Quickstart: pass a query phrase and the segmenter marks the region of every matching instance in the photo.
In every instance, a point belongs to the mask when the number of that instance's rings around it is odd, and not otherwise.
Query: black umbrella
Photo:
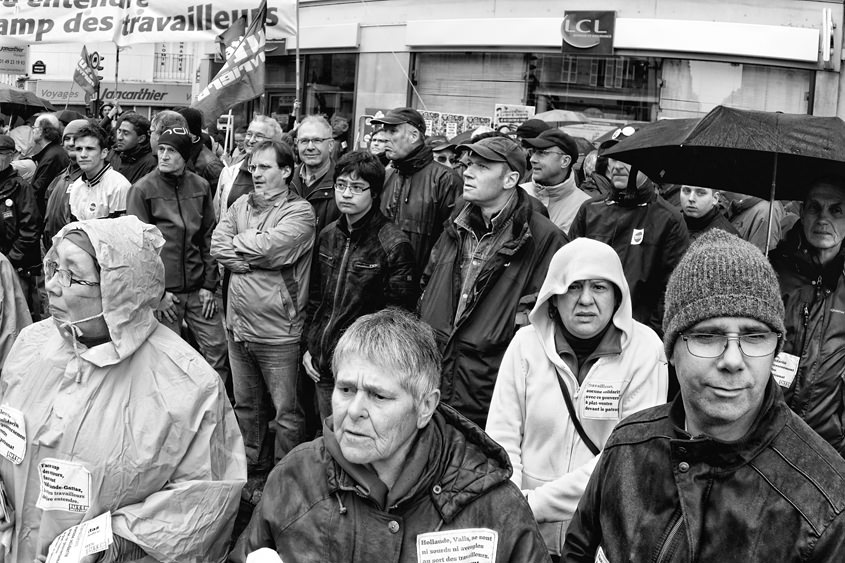
[[[55,111],[56,109],[50,102],[37,96],[31,91],[14,88],[4,87],[0,87],[0,113],[12,116],[19,116],[24,120],[37,113],[45,111]]]
[[[654,180],[663,183],[681,183],[733,191],[773,200],[777,191],[777,199],[802,199],[809,184],[820,176],[837,175],[845,177],[845,123],[841,118],[744,110],[719,106],[700,119],[664,120],[644,126],[633,135],[604,151],[602,155],[629,163]]]

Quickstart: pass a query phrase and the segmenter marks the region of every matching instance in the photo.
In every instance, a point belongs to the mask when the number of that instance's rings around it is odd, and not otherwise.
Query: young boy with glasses
[[[673,273],[666,290],[666,313],[663,321],[666,355],[676,368],[681,392],[672,403],[642,411],[620,422],[608,440],[566,535],[563,562],[618,561],[845,561],[845,510],[845,461],[787,406],[772,373],[785,334],[783,305],[774,271],[757,247],[723,231],[713,229],[692,245]]]
[[[412,310],[419,294],[413,249],[406,235],[379,210],[379,200],[384,184],[385,170],[376,156],[362,150],[349,153],[340,158],[334,170],[334,198],[342,216],[327,226],[319,235],[319,252],[315,256],[307,314],[310,321],[307,333],[307,350],[302,359],[306,372],[316,385],[320,417],[324,420],[331,415],[331,398],[334,386],[331,359],[336,343],[344,331],[359,317],[392,306]]]

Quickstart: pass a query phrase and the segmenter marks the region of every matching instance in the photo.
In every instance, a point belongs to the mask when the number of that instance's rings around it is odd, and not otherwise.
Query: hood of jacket
[[[582,237],[576,239],[562,247],[552,258],[546,277],[541,287],[536,304],[529,315],[529,319],[537,332],[545,352],[550,361],[561,368],[565,365],[558,355],[554,339],[555,324],[549,313],[549,299],[553,296],[564,294],[569,286],[575,281],[589,279],[604,279],[614,284],[621,294],[621,301],[611,319],[612,324],[622,332],[621,344],[623,348],[631,336],[633,328],[632,305],[629,286],[626,280],[620,259],[613,248],[601,242]]]
[[[416,477],[409,489],[398,500],[397,505],[428,494],[444,522],[449,523],[469,504],[490,490],[508,481],[512,473],[512,468],[506,451],[478,427],[449,406],[441,403],[426,428],[420,431],[406,461],[405,467],[397,480],[397,485],[409,471]],[[330,490],[353,490],[382,505],[386,487],[366,467],[349,462],[343,457],[332,430],[331,419],[327,419],[323,430],[327,449],[337,465],[329,468],[328,478]],[[433,493],[434,485],[439,486],[438,493]]]
[[[45,261],[56,261],[56,246],[70,230],[82,230],[88,235],[94,248],[100,269],[100,285],[104,319],[108,327],[116,362],[131,356],[159,325],[153,314],[164,292],[164,266],[158,254],[165,242],[157,227],[143,223],[136,217],[131,215],[113,219],[98,219],[69,223],[52,238],[52,246],[45,256]]]

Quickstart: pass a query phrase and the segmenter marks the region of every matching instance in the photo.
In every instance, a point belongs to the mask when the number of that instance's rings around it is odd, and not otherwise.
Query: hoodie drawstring
[[[335,494],[339,507],[339,514],[344,515],[347,513],[347,508],[344,506],[340,495],[339,492],[335,492]]]
[[[95,315],[74,321],[62,321],[59,326],[62,328],[66,328],[71,334],[74,353],[77,363],[77,374],[75,380],[77,384],[81,383],[82,377],[82,367],[81,355],[79,347],[78,337],[83,335],[82,331],[76,324],[89,321],[100,317],[104,315],[102,311]]]

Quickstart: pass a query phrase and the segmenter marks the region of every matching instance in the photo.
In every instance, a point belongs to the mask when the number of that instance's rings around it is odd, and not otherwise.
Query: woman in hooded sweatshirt
[[[597,460],[597,455],[617,422],[632,413],[667,401],[667,363],[661,340],[653,330],[633,319],[630,292],[617,254],[609,245],[581,237],[561,248],[553,257],[535,306],[529,316],[531,324],[518,331],[504,355],[493,395],[486,429],[489,435],[506,449],[513,467],[512,480],[524,491],[554,561],[560,553],[566,530]]]

